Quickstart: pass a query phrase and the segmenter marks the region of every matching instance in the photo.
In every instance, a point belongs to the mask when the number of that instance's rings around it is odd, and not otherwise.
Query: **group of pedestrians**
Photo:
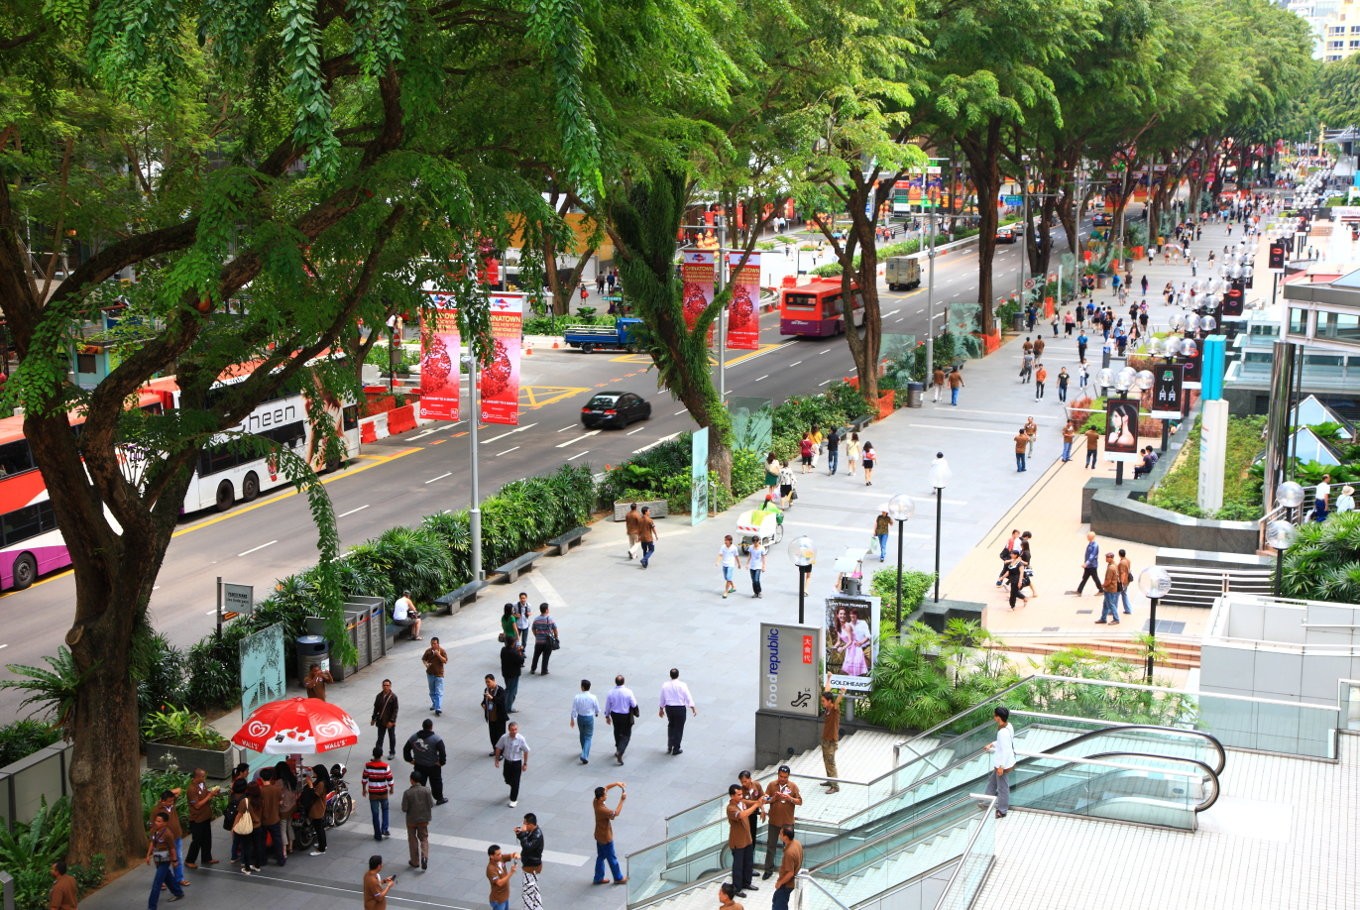
[[[1100,572],[1100,549],[1095,532],[1091,531],[1087,535],[1082,561],[1082,576],[1076,589],[1067,593],[1081,597],[1088,581],[1092,582],[1095,594],[1102,597],[1102,612],[1097,624],[1119,624],[1119,609],[1121,605],[1125,616],[1132,613],[1128,590],[1132,580],[1132,565],[1125,549],[1105,553],[1103,578]]]

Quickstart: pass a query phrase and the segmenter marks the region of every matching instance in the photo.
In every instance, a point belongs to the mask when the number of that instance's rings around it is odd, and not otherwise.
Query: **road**
[[[645,356],[538,349],[522,363],[528,401],[519,427],[480,426],[479,473],[483,497],[510,481],[552,470],[564,463],[588,465],[598,472],[695,425],[681,405],[659,388]],[[253,585],[260,600],[277,580],[315,564],[316,533],[303,497],[287,492],[185,522],[176,532],[149,604],[154,626],[178,647],[186,647],[213,630],[216,580]],[[404,436],[370,444],[350,467],[324,479],[333,504],[344,549],[396,525],[414,525],[426,514],[469,507],[469,432],[465,422],[428,425]],[[754,352],[729,352],[726,376],[728,395],[769,397],[777,403],[790,395],[813,393],[854,370],[845,339],[795,340],[779,337],[777,315],[762,318],[761,348]],[[55,654],[69,623],[75,592],[69,571],[45,577],[29,589],[0,596],[5,622],[0,631],[0,662],[43,666],[42,656]],[[585,431],[579,422],[579,408],[590,392],[605,388],[635,391],[653,403],[653,418],[625,430]],[[937,258],[935,280],[936,319],[942,320],[945,303],[975,300],[976,254],[962,251]],[[926,287],[907,293],[882,292],[884,332],[923,335],[926,327]],[[994,272],[998,295],[1014,284],[1019,247],[999,247]],[[18,715],[21,693],[0,690],[0,723]]]

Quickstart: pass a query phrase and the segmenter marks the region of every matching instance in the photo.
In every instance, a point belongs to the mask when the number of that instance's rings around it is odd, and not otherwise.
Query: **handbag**
[[[248,800],[243,799],[241,805],[238,805],[236,817],[231,829],[234,834],[245,836],[251,835],[254,830],[254,823],[250,811]]]
[[[556,632],[551,632],[548,637],[549,650],[555,651],[561,648],[560,640]]]

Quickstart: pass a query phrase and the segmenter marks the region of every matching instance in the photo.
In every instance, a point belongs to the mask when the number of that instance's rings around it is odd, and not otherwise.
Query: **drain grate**
[[[1184,621],[1177,621],[1157,620],[1155,634],[1165,634],[1178,635],[1183,633],[1186,625]],[[1149,624],[1145,622],[1143,630],[1146,632]]]

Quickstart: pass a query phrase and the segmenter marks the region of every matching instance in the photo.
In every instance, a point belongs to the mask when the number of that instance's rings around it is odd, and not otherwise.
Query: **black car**
[[[1002,227],[997,229],[994,238],[996,244],[1013,244],[1017,242],[1018,236],[1018,231],[1009,227]]]
[[[608,391],[595,394],[581,410],[581,421],[586,428],[607,427],[623,428],[633,422],[648,419],[651,415],[651,405],[635,393],[620,391]]]

